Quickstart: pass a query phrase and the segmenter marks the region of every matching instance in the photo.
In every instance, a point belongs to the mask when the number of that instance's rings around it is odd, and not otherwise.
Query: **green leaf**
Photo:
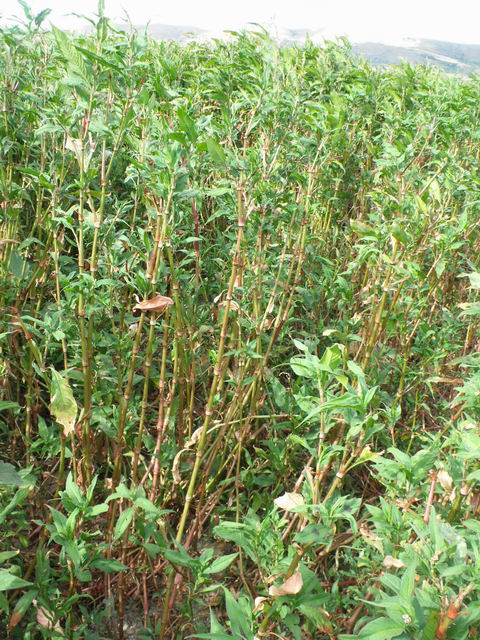
[[[333,411],[337,410],[339,412],[343,409],[349,408],[350,409],[354,409],[358,408],[360,401],[359,397],[351,393],[345,393],[345,394],[320,404],[310,412],[307,416],[300,424],[302,425],[311,420],[323,411],[329,410]]]
[[[405,600],[410,601],[413,595],[415,584],[416,564],[410,564],[405,571],[401,579],[400,594]]]
[[[127,568],[124,564],[117,560],[113,559],[104,559],[100,558],[95,560],[91,563],[91,567],[98,569],[106,573],[114,573],[127,570]]]
[[[13,409],[19,409],[20,405],[18,403],[11,401],[0,401],[0,411],[3,411]]]
[[[88,73],[82,57],[70,40],[66,33],[53,26],[52,29],[58,48],[66,62],[67,68],[70,72],[79,76],[84,84],[88,84]]]
[[[313,524],[309,524],[299,532],[294,535],[294,541],[303,546],[314,544],[319,545],[326,545],[330,543],[333,537],[333,534],[330,528],[322,525]]]
[[[246,526],[242,523],[230,522],[222,522],[214,528],[214,534],[221,538],[235,543],[244,550],[247,555],[254,561],[256,561],[256,557],[253,543],[252,542],[250,533]]]
[[[353,219],[350,220],[350,225],[352,229],[358,236],[363,237],[370,236],[375,237],[376,233],[374,229],[366,223]]]
[[[472,272],[468,274],[461,274],[460,278],[461,277],[468,277],[470,281],[470,288],[477,290],[479,290],[480,288],[480,273],[478,272]]]
[[[355,362],[351,360],[350,359],[347,363],[347,365],[348,369],[358,378],[362,380],[365,378],[365,374],[362,368]]]
[[[12,275],[19,279],[22,277],[26,264],[25,260],[15,251],[12,251],[10,258],[9,265],[9,270]]]
[[[51,382],[51,387],[50,410],[55,419],[63,426],[65,435],[68,435],[73,432],[77,413],[77,405],[71,388],[67,380],[59,373],[55,369],[51,368],[52,375]]]
[[[0,462],[0,485],[17,486],[21,486],[25,484],[23,479],[12,465],[8,463]]]
[[[18,556],[19,552],[20,551],[7,551],[3,552],[0,552],[0,563],[2,563],[12,558]]]
[[[160,510],[149,500],[143,497],[140,497],[135,499],[134,503],[136,507],[140,508],[144,511],[155,515],[159,515]]]
[[[201,633],[186,637],[191,638],[206,640],[232,640],[232,636],[223,632],[212,632],[208,633]]]
[[[67,477],[65,488],[65,492],[68,496],[74,505],[78,507],[84,504],[84,499],[81,491],[77,484],[74,482],[72,473],[70,472]]]
[[[21,5],[25,15],[28,20],[33,20],[34,17],[27,2],[24,0],[18,0],[18,3]]]
[[[312,378],[316,378],[321,371],[319,359],[315,356],[309,354],[305,357],[301,356],[296,356],[292,357],[290,361],[290,365],[295,374],[301,377]]]
[[[205,573],[208,575],[218,573],[223,571],[235,560],[239,553],[232,553],[234,554],[229,554],[218,558],[214,560],[210,566],[206,569]]]
[[[394,223],[392,227],[391,233],[392,235],[400,244],[405,245],[408,243],[408,237],[406,233],[402,227],[397,223]]]
[[[193,568],[196,563],[195,559],[190,557],[184,547],[180,546],[179,545],[178,550],[175,550],[166,548],[162,552],[166,559],[170,561],[172,564],[185,567]]]
[[[115,526],[114,535],[114,540],[118,540],[121,537],[128,527],[133,519],[134,511],[133,507],[129,507],[122,512],[119,517]]]
[[[386,617],[382,617],[368,623],[361,631],[358,637],[361,640],[390,640],[404,632],[404,626]]]
[[[213,633],[223,633],[224,635],[225,630],[216,617],[214,612],[210,609],[210,632]]]
[[[424,629],[423,627],[423,632],[421,636],[421,640],[434,640],[438,624],[439,612],[431,612],[428,617]]]
[[[82,560],[79,549],[79,546],[75,540],[66,540],[63,545],[66,554],[72,561],[75,567],[75,568],[79,568],[82,562]]]
[[[8,571],[0,568],[0,592],[15,589],[23,588],[31,585],[32,583],[24,580],[14,575]]]
[[[229,590],[224,588],[225,598],[225,602],[227,613],[231,626],[233,632],[241,638],[251,639],[253,636],[251,628],[245,609],[245,601],[241,596],[237,602]]]
[[[475,316],[480,315],[480,303],[476,302],[470,302],[472,303],[465,302],[458,305],[462,310],[460,314],[461,317],[468,316]]]
[[[221,146],[212,138],[208,138],[206,141],[208,151],[214,163],[220,165],[224,166],[226,163],[226,158],[225,153]]]
[[[38,594],[38,592],[35,588],[24,593],[17,602],[15,606],[14,610],[9,623],[9,628],[11,629],[18,625],[21,620],[27,611]]]

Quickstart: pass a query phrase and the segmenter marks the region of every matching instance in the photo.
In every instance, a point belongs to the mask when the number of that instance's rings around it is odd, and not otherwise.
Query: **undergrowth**
[[[426,640],[476,638],[480,627],[480,443],[479,272],[479,80],[448,76],[432,68],[407,66],[376,69],[352,57],[347,43],[280,48],[263,33],[234,34],[228,42],[175,44],[117,30],[101,15],[89,36],[42,30],[45,13],[34,17],[26,7],[25,24],[0,31],[1,375],[0,462],[0,634],[2,638],[172,638]],[[133,610],[141,621],[133,637],[129,626]]]

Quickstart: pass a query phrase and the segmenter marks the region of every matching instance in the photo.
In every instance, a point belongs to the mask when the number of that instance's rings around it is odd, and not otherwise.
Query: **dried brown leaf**
[[[437,479],[438,481],[442,487],[446,492],[451,492],[453,487],[453,480],[449,473],[445,470],[441,470],[438,472]]]
[[[263,596],[260,596],[255,598],[253,612],[256,613],[262,610],[264,607],[265,602],[269,599]]]
[[[304,499],[302,495],[298,493],[290,492],[286,492],[286,493],[274,500],[274,504],[284,511],[290,511],[295,508],[304,504]]]
[[[172,467],[172,474],[175,486],[176,485],[181,483],[180,465],[181,457],[184,452],[188,451],[188,449],[181,449],[175,456],[174,461]]]
[[[48,629],[52,629],[59,633],[59,634],[63,635],[63,631],[59,623],[54,624],[52,620],[52,614],[42,607],[37,607],[37,612],[36,619],[38,624],[42,627]],[[36,604],[36,601],[33,602]]]
[[[391,556],[392,555],[388,555],[384,558],[383,565],[387,568],[403,568],[406,566],[404,562]]]
[[[134,306],[133,310],[147,313],[148,312],[152,312],[161,313],[165,311],[165,309],[173,304],[173,300],[166,296],[158,295],[150,299],[141,302]]]
[[[279,597],[287,595],[294,595],[300,592],[303,586],[303,580],[300,571],[296,571],[290,578],[288,578],[285,582],[279,586],[271,586],[269,589],[269,595],[275,597]]]
[[[383,545],[381,538],[374,533],[366,524],[362,523],[359,528],[360,533],[363,538],[366,542],[374,547],[383,554],[384,550]]]

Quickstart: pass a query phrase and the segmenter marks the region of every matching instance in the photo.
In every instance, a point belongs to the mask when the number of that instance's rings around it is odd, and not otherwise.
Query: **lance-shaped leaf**
[[[32,583],[24,580],[5,569],[0,569],[0,592],[15,589],[20,589],[31,585]]]
[[[68,435],[73,432],[77,413],[77,405],[71,388],[68,382],[62,375],[52,368],[51,391],[51,398],[50,411],[57,421],[63,426],[65,435]]]

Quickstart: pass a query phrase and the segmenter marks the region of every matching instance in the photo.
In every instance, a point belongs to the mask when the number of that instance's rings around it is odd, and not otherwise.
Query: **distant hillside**
[[[201,38],[205,32],[201,29],[193,26],[177,25],[148,24],[147,28],[151,36],[160,40],[187,41],[192,39]],[[145,28],[145,26],[136,26],[135,28],[140,30]]]
[[[355,54],[364,58],[373,64],[380,65],[398,64],[405,61],[415,64],[427,64],[437,66],[451,73],[469,74],[476,71],[480,71],[480,45],[455,43],[443,41],[425,39],[421,40],[410,40],[406,39],[404,47],[376,42],[359,42],[352,45]],[[152,36],[159,39],[185,42],[191,40],[206,40],[216,37],[226,37],[226,32],[212,32],[192,26],[174,25],[150,24],[147,29]],[[276,34],[276,38],[283,44],[304,42],[307,37],[318,43],[328,36],[323,30],[313,31],[306,29],[286,29]],[[146,26],[139,26],[138,29],[142,29]]]
[[[394,46],[385,44],[369,42],[365,43],[355,43],[352,48],[356,54],[363,57],[375,65],[392,64],[397,64],[403,61],[407,61],[414,64],[426,64],[438,66],[449,72],[467,74],[480,71],[480,45],[473,45],[424,39],[416,41],[410,46]]]

